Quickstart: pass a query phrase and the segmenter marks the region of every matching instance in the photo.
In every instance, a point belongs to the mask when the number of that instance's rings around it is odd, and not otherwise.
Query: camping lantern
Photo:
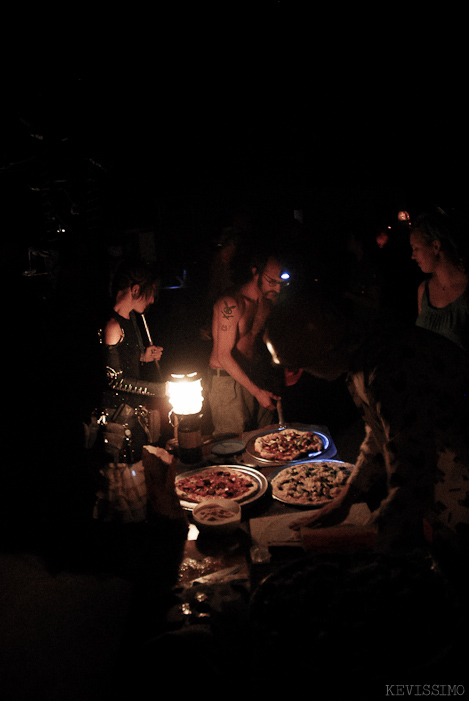
[[[171,374],[170,379],[167,383],[166,393],[173,409],[170,414],[171,424],[174,428],[175,443],[181,462],[190,464],[200,462],[202,458],[202,440],[201,427],[203,398],[201,378],[197,372],[186,374]]]

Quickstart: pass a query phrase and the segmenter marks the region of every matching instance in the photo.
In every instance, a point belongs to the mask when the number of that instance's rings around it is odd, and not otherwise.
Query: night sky
[[[447,208],[466,206],[468,180],[465,165],[468,153],[467,130],[463,130],[464,97],[459,78],[464,49],[457,36],[443,57],[427,49],[429,39],[455,30],[455,18],[445,25],[440,17],[420,17],[415,27],[396,15],[365,25],[358,12],[306,11],[299,3],[267,2],[252,4],[226,3],[219,10],[207,5],[174,5],[146,14],[137,10],[100,18],[83,8],[52,26],[41,13],[31,41],[22,43],[22,54],[16,54],[4,94],[0,148],[0,213],[4,231],[14,232],[15,246],[45,245],[56,222],[83,240],[89,235],[91,216],[88,203],[90,180],[97,196],[92,213],[101,236],[109,242],[131,228],[154,228],[160,236],[215,236],[239,208],[255,208],[272,216],[292,216],[294,208],[304,210],[306,222],[313,227],[327,220],[368,219],[373,222],[392,218],[400,206],[416,211],[431,203]],[[425,33],[432,18],[434,34]]]

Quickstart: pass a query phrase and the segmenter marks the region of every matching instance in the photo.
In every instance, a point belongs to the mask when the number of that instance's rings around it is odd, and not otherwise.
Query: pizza
[[[256,493],[260,485],[254,478],[234,468],[225,467],[221,468],[215,468],[202,469],[187,475],[181,475],[176,479],[175,486],[178,497],[186,501],[197,503],[207,498],[214,497],[232,499],[236,501],[241,501]]]
[[[283,430],[260,436],[254,441],[254,450],[262,459],[272,460],[291,461],[302,457],[309,453],[318,453],[323,450],[324,444],[319,435],[310,431],[304,431],[292,428],[288,428]]]
[[[346,463],[329,461],[331,462],[313,462],[294,465],[284,469],[271,480],[272,493],[274,497],[288,504],[297,505],[322,505],[328,503],[338,495],[345,485],[353,469],[353,465]]]

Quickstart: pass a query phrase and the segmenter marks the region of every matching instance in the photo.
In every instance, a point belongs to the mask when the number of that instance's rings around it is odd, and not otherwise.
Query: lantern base
[[[205,465],[206,461],[203,457],[201,447],[190,449],[181,448],[174,437],[166,443],[166,450],[178,459],[178,466],[185,467],[190,466],[197,467]]]
[[[190,465],[202,462],[202,445],[201,424],[202,414],[186,415],[178,415],[172,412],[171,416],[171,420],[174,427],[174,445],[175,451],[182,463]]]

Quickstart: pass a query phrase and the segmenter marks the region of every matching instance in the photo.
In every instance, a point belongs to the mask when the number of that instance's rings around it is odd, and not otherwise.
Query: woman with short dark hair
[[[139,318],[155,300],[159,281],[152,269],[146,264],[139,262],[124,262],[116,272],[113,283],[114,302],[111,314],[102,332],[107,380],[107,388],[103,397],[103,406],[109,424],[127,425],[134,435],[135,456],[138,460],[143,443],[155,443],[159,437],[159,414],[152,405],[155,398],[165,396],[165,383],[146,380],[145,366],[160,360],[163,348],[149,343],[140,329]]]

